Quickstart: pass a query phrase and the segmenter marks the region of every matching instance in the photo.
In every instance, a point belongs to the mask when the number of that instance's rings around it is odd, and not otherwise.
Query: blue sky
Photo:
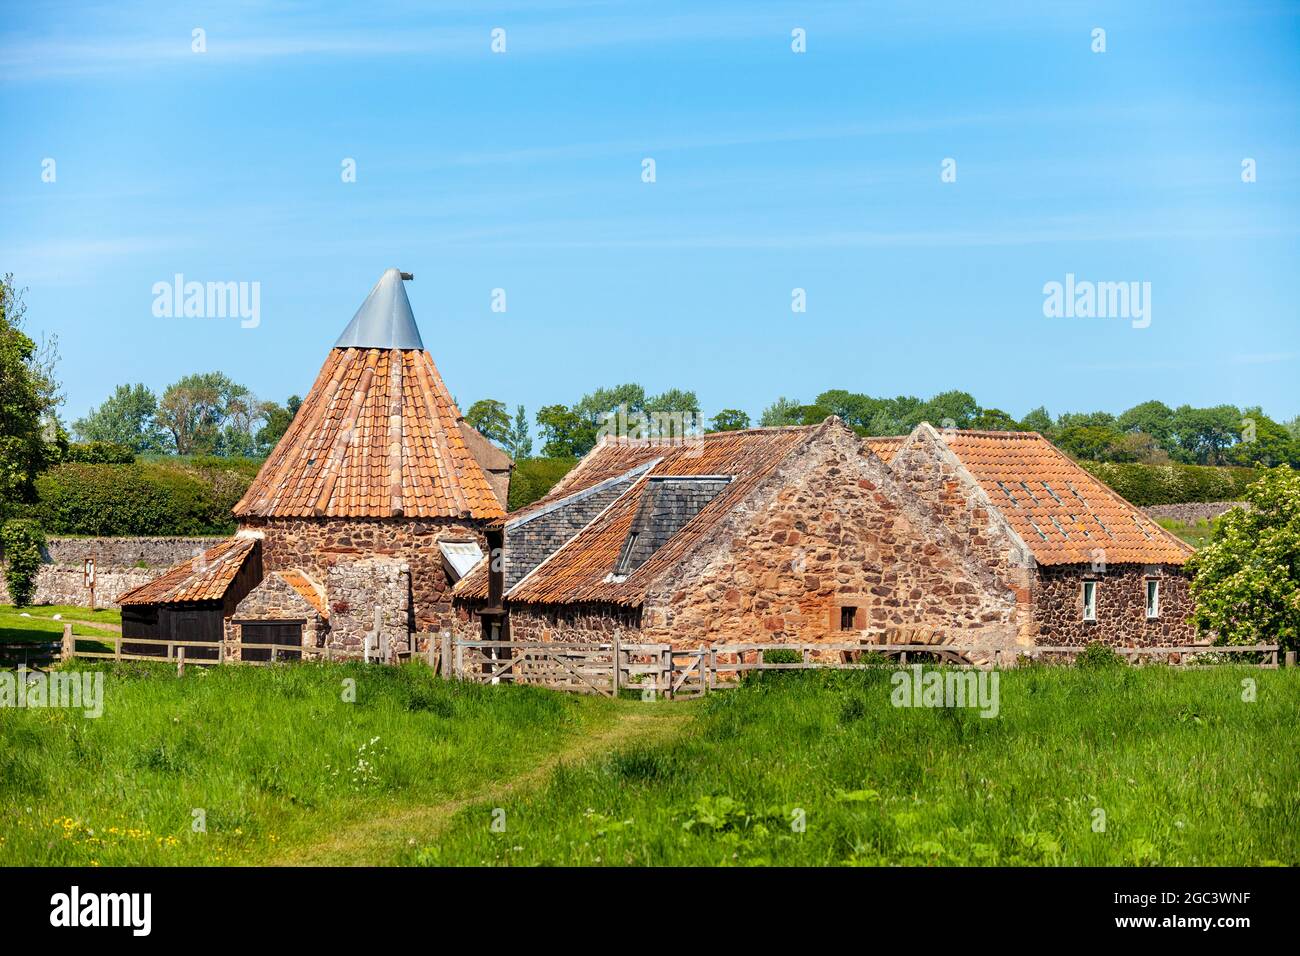
[[[536,408],[623,381],[696,389],[707,415],[729,406],[757,413],[780,394],[807,401],[831,386],[889,396],[961,388],[1006,411],[1122,409],[1152,397],[1174,404],[1259,404],[1279,419],[1300,413],[1300,3],[802,3],[555,2],[398,4],[378,0],[353,8],[291,3],[9,3],[0,24],[0,107],[8,139],[0,157],[0,267],[26,286],[32,327],[59,333],[69,421],[129,380],[160,388],[189,372],[221,369],[270,400],[306,391],[332,343],[385,267],[415,272],[408,291],[427,345],[462,407],[483,396]],[[152,287],[179,272],[189,280],[260,282],[261,325],[247,330],[233,319],[155,318]],[[1151,323],[1043,316],[1043,285],[1070,274],[1086,280],[1151,282]],[[793,288],[806,288],[807,313],[791,312]],[[807,53],[791,52],[793,28],[806,29]],[[506,30],[506,54],[490,51],[492,29]],[[956,160],[957,182],[940,182],[943,159]],[[341,182],[343,159],[356,159],[356,183]],[[506,289],[507,312],[490,310],[494,288]],[[207,53],[191,52],[193,29],[206,31]],[[1257,182],[1240,180],[1245,157],[1256,160]],[[644,158],[655,159],[657,182],[641,182]],[[1106,30],[1106,52],[1091,52],[1095,27]],[[56,160],[56,181],[42,182],[44,159]]]

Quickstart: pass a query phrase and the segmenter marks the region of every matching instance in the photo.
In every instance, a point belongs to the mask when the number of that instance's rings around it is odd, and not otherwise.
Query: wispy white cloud
[[[116,267],[126,257],[182,248],[192,244],[192,240],[180,238],[145,237],[71,237],[35,241],[6,249],[0,248],[8,271],[12,271],[19,285],[35,282],[63,285],[79,285],[92,281],[105,270]]]

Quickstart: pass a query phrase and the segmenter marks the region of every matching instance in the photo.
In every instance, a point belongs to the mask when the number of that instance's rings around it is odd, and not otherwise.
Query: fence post
[[[1295,667],[1297,663],[1297,652],[1293,650],[1285,651],[1285,667]]]
[[[620,629],[616,628],[613,635],[612,644],[612,696],[616,699],[619,695],[620,690],[621,664],[620,658],[621,652]]]
[[[185,646],[176,648],[177,670],[177,675],[179,679],[184,676],[185,656]]]
[[[75,656],[75,639],[73,636],[73,625],[70,623],[64,623],[63,630],[61,656],[65,662],[71,659]]]
[[[673,689],[673,656],[671,645],[666,645],[661,650],[661,673],[663,680],[662,686],[663,690],[662,694],[665,699],[671,700],[674,696]]]
[[[115,640],[114,647],[114,658],[116,661],[120,661],[122,653],[123,634],[119,632]]]
[[[450,679],[451,675],[452,662],[451,655],[451,631],[443,631],[440,637],[440,669],[443,677]]]
[[[706,693],[714,689],[716,678],[717,656],[716,648],[710,644],[708,651],[708,669],[706,674],[705,689]]]
[[[460,679],[464,677],[464,648],[462,644],[457,642],[455,650],[455,659],[453,677]]]

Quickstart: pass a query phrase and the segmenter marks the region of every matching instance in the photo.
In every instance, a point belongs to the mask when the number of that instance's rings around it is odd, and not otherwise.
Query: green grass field
[[[1187,670],[1158,667],[1096,671],[1052,667],[1002,673],[1000,717],[985,720],[970,710],[893,708],[888,702],[890,671],[767,674],[759,683],[708,698],[688,732],[672,744],[628,748],[585,766],[561,769],[541,792],[505,802],[506,833],[491,832],[488,803],[464,809],[441,839],[404,856],[408,862],[505,864],[846,865],[1223,865],[1294,864],[1300,860],[1300,748],[1292,728],[1300,687],[1300,671]],[[1258,700],[1242,702],[1242,679],[1257,681]]]
[[[61,710],[0,710],[0,861],[9,864],[232,864],[247,863],[438,864],[929,865],[1296,864],[1300,859],[1300,747],[1293,729],[1300,670],[1036,667],[1000,674],[1000,716],[987,720],[968,710],[893,708],[888,671],[777,673],[692,703],[614,701],[518,687],[444,683],[419,665],[395,668],[326,664],[191,669],[179,681],[170,665],[106,664],[105,714],[97,719]],[[1241,700],[1246,678],[1257,683],[1257,701]],[[356,703],[342,700],[346,680],[356,681]],[[193,832],[196,809],[203,811],[207,832]]]
[[[301,664],[271,668],[192,668],[179,680],[172,665],[120,664],[77,667],[106,672],[103,716],[89,720],[80,711],[0,709],[0,863],[46,865],[202,864],[273,862],[295,845],[321,847],[359,820],[382,819],[406,807],[443,802],[513,776],[574,737],[596,731],[612,718],[618,702],[580,698],[529,688],[494,688],[439,681],[419,664],[402,668]],[[204,812],[206,833],[192,832],[196,809]],[[344,702],[345,681],[355,681],[355,703]]]
[[[1195,548],[1202,548],[1211,541],[1219,519],[1205,519],[1190,523],[1167,518],[1157,518],[1157,524],[1181,538]]]
[[[94,611],[84,607],[55,605],[42,605],[17,608],[11,605],[0,605],[0,642],[44,641],[61,638],[64,622],[73,621],[74,635],[91,637],[103,633],[113,633],[113,628],[120,626],[120,611],[116,608],[101,608]],[[53,615],[60,615],[63,620],[55,620]]]

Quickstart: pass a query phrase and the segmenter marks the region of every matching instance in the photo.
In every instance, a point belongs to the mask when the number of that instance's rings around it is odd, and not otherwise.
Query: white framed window
[[[1160,617],[1159,582],[1157,579],[1147,579],[1145,583],[1146,593],[1146,617],[1149,619],[1155,619]]]
[[[1082,584],[1082,594],[1083,616],[1084,621],[1096,621],[1096,603],[1098,582],[1094,581],[1084,581]]]

